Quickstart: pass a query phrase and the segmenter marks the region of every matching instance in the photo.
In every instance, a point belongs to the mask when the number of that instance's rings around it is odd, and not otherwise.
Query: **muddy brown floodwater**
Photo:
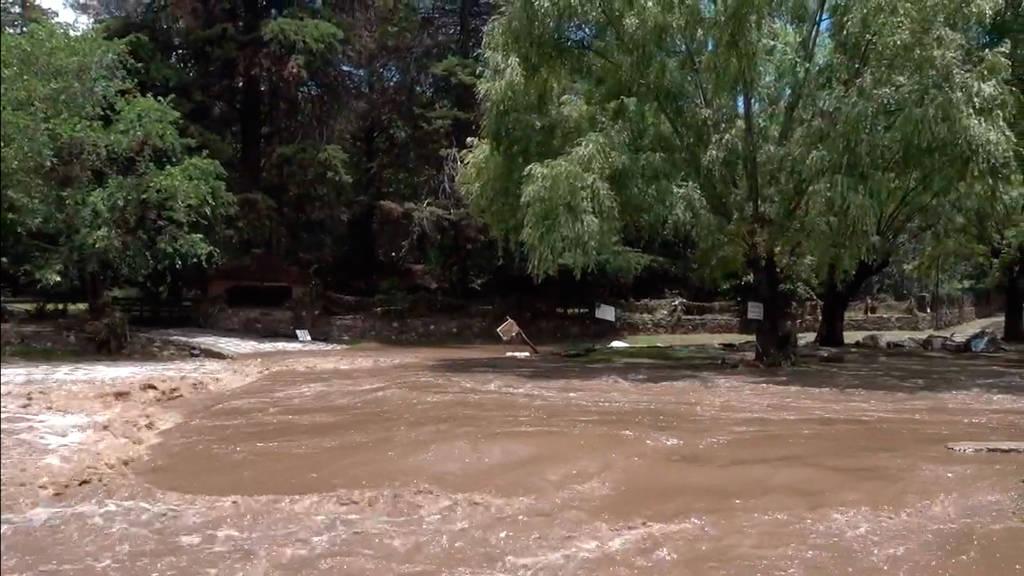
[[[1024,386],[1020,362],[1001,365],[944,360],[868,360],[868,365],[817,366],[781,372],[699,371],[644,364],[609,366],[576,361],[497,358],[494,348],[396,352],[394,363],[324,371],[278,372],[241,387],[196,401],[123,482],[84,492],[73,501],[4,517],[3,556],[4,575],[47,571],[80,574],[452,574],[465,575],[704,574],[1009,575],[1024,573],[1024,525],[1010,516],[1024,473],[1021,455],[957,454],[944,449],[949,441],[1024,439]]]

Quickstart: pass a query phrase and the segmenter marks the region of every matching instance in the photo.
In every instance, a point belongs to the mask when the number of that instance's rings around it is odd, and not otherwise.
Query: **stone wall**
[[[870,332],[891,331],[926,331],[935,329],[934,322],[934,314],[916,314],[914,315],[877,315],[858,317],[846,317],[844,328],[848,331],[866,331]],[[954,326],[975,320],[975,309],[971,307],[946,309],[939,313],[939,328]]]
[[[367,340],[406,344],[431,342],[442,343],[482,343],[498,341],[494,330],[506,317],[492,312],[451,315],[438,314],[410,317],[383,315],[371,312],[336,316],[318,315],[307,326],[314,339],[338,342]],[[718,315],[693,316],[662,313],[640,313],[622,312],[614,325],[585,315],[574,315],[547,317],[516,317],[517,322],[536,343],[574,340],[590,340],[637,334],[670,334],[751,332],[736,316]],[[285,309],[241,308],[220,310],[209,325],[213,329],[244,332],[269,337],[295,338],[294,330],[300,325],[292,311]],[[933,329],[933,315],[894,315],[848,316],[845,325],[846,331],[927,331]],[[941,326],[946,327],[974,320],[974,308],[944,310],[941,316]],[[818,322],[817,316],[797,318],[796,324],[799,331],[816,331]]]
[[[296,326],[295,317],[291,310],[280,308],[221,308],[208,323],[208,327],[218,330],[243,332],[268,337],[295,337],[294,331]]]
[[[308,327],[313,339],[339,342],[368,340],[406,344],[428,342],[472,343],[497,341],[496,329],[505,317],[493,314],[432,315],[414,317],[382,317],[372,312],[334,316],[318,315]],[[538,343],[573,340],[603,339],[618,335],[668,333],[728,333],[737,331],[738,318],[722,316],[683,316],[669,317],[639,314],[626,314],[613,324],[587,316],[526,317],[515,318],[531,340]],[[294,313],[284,309],[221,309],[209,325],[213,330],[240,331],[270,337],[294,338],[297,325]]]

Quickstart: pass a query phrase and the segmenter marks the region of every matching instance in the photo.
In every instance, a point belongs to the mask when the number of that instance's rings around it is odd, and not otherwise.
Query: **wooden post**
[[[519,333],[535,355],[539,355],[540,354],[538,350],[534,345],[528,338],[520,327]]]

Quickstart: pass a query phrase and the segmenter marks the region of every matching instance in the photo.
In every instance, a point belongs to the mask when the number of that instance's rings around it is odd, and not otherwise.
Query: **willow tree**
[[[840,243],[826,232],[848,229],[847,223],[902,218],[892,212],[939,204],[961,189],[956,183],[986,174],[992,157],[1006,154],[1010,137],[1003,121],[1005,59],[998,51],[972,55],[965,49],[965,34],[988,16],[991,3],[950,0],[837,0],[631,1],[513,0],[495,19],[484,42],[486,76],[479,89],[486,109],[481,138],[467,155],[461,180],[473,204],[500,236],[525,248],[536,276],[567,266],[579,272],[606,262],[635,263],[639,256],[623,245],[623,238],[685,231],[699,238],[707,271],[742,271],[750,277],[750,299],[764,303],[764,316],[756,332],[762,360],[783,361],[787,355],[785,283],[787,278],[810,277],[832,264],[837,271],[873,254],[877,235],[864,226]]]
[[[828,139],[832,164],[828,170],[834,182],[832,193],[821,195],[817,217],[819,296],[823,304],[817,342],[830,346],[844,345],[843,320],[850,301],[869,279],[886,269],[895,259],[904,259],[935,229],[954,230],[947,225],[958,219],[962,202],[973,197],[972,203],[987,210],[999,203],[999,194],[978,194],[979,190],[998,191],[1012,183],[1014,168],[1012,134],[1003,120],[1013,108],[1011,93],[996,82],[1007,77],[1006,46],[984,52],[977,51],[977,40],[988,11],[973,14],[974,18],[956,19],[941,10],[941,3],[921,2],[918,10],[937,11],[930,19],[911,13],[909,20],[878,18],[855,23],[863,28],[852,45],[842,49],[850,54],[861,53],[856,66],[887,55],[877,44],[887,37],[899,45],[916,45],[927,50],[903,60],[869,68],[846,93],[846,100],[828,112],[843,114],[842,124],[861,130],[845,137],[837,133]],[[962,231],[945,239],[953,243],[968,244]],[[840,26],[848,24],[836,21],[835,43],[846,41]]]
[[[962,254],[966,248],[974,262],[980,262],[993,273],[995,284],[1001,287],[1005,297],[1004,340],[1024,342],[1024,5],[1018,0],[1002,0],[1002,4],[982,36],[981,50],[998,50],[1007,52],[1011,71],[1007,79],[1015,104],[1010,124],[1015,136],[1015,165],[1011,165],[1013,178],[987,185],[973,185],[961,199],[962,203],[954,213],[958,217],[953,220],[952,234],[947,234],[938,245]],[[967,241],[951,247],[949,240],[950,236]]]

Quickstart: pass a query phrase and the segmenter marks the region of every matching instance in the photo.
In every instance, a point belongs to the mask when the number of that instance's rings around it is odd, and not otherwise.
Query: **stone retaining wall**
[[[373,312],[340,316],[317,316],[307,325],[314,339],[341,342],[348,340],[369,340],[398,343],[441,342],[466,343],[496,341],[495,329],[504,320],[504,316],[492,314],[436,315],[417,317],[381,317]],[[741,321],[733,316],[715,315],[695,316],[625,313],[613,324],[585,316],[516,318],[521,327],[536,342],[597,339],[637,334],[735,333],[741,331]],[[238,331],[272,337],[294,337],[294,329],[299,325],[290,309],[226,309],[219,312],[209,327],[229,331]],[[925,331],[933,329],[933,315],[875,315],[862,317],[847,317],[845,325],[846,331]],[[944,310],[941,316],[941,328],[974,320],[974,308]],[[816,331],[818,320],[815,316],[797,319],[797,328],[802,331]]]
[[[919,314],[917,315],[881,315],[847,318],[844,325],[845,330],[852,331],[879,332],[884,331],[927,331],[935,328],[933,314]],[[940,312],[939,328],[944,328],[970,322],[976,318],[974,307],[965,307],[961,309],[951,309]]]

